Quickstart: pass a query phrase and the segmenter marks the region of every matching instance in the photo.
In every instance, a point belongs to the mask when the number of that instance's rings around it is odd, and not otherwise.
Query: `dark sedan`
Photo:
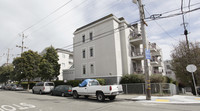
[[[69,85],[60,85],[56,86],[51,92],[51,95],[56,95],[65,97],[63,96],[71,96],[72,94],[72,87]]]

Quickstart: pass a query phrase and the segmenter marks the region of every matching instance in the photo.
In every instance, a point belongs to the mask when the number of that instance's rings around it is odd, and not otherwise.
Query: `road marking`
[[[169,102],[169,100],[165,99],[156,99],[157,102]]]
[[[196,100],[200,100],[200,98],[195,98]]]
[[[19,104],[5,105],[0,105],[0,111],[15,111],[19,109],[20,110],[24,110],[34,108],[36,108],[36,106],[31,104],[23,103],[19,103]]]

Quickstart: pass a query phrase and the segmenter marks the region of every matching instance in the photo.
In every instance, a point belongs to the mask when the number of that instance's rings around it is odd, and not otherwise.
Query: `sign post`
[[[197,97],[198,95],[196,85],[194,76],[193,71],[194,73],[197,69],[197,67],[193,64],[191,64],[187,66],[186,69],[187,71],[192,73],[192,76],[195,90],[196,94]]]

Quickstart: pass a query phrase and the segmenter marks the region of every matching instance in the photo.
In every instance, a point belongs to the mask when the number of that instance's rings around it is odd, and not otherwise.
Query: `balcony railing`
[[[136,74],[143,74],[145,72],[141,69],[143,68],[136,68],[134,72]]]
[[[155,51],[160,51],[162,49],[159,47],[158,46],[156,43],[149,43],[149,46],[150,50]]]
[[[154,70],[153,69],[152,74],[162,74],[162,72],[158,70]]]

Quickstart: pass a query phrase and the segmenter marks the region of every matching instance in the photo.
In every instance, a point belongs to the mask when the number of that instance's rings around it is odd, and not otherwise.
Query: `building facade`
[[[167,60],[163,62],[165,63],[164,64],[166,72],[166,76],[173,79],[174,80],[176,80],[176,76],[174,72],[173,73],[171,66],[172,68],[171,64],[171,60]]]
[[[141,33],[139,24],[131,25],[131,26],[122,18],[118,18],[111,14],[100,19],[82,27],[78,28],[74,33],[74,74],[75,79],[96,78],[102,78],[106,79],[106,84],[119,84],[121,77],[125,74],[144,74],[144,57]],[[151,52],[153,52],[152,59],[148,66],[150,66],[149,70],[151,74],[153,70],[156,73],[163,74],[162,59],[162,54],[161,49],[157,49],[157,45],[154,44],[155,47],[150,47],[152,44],[150,43],[149,45]]]
[[[59,80],[64,80],[67,78],[64,78],[63,71],[63,70],[70,69],[70,68],[73,64],[73,52],[63,49],[57,48],[56,50],[59,57],[59,61],[58,62],[60,65],[60,75],[58,77]]]

